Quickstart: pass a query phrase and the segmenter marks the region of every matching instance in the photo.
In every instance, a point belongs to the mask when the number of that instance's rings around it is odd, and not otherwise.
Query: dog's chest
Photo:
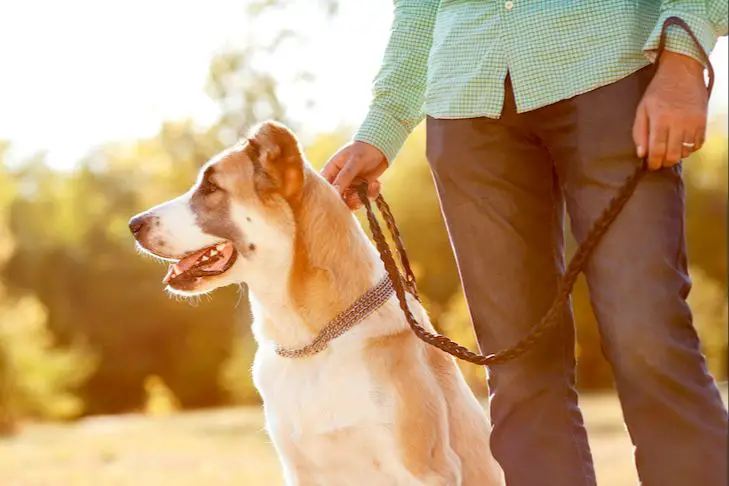
[[[257,354],[253,371],[255,383],[264,400],[266,416],[269,426],[285,430],[292,435],[322,434],[351,427],[390,423],[393,419],[394,405],[391,398],[378,386],[370,373],[360,350],[354,348],[337,350],[331,353],[307,359],[282,359],[271,350],[262,348]]]

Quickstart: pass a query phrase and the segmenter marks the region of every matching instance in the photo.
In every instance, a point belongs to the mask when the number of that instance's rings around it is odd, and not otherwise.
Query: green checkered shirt
[[[654,61],[663,21],[670,16],[679,16],[689,25],[707,52],[712,51],[718,36],[727,34],[727,0],[579,0],[394,0],[394,21],[381,68],[374,82],[372,103],[367,117],[353,138],[377,146],[391,162],[412,130],[427,115],[438,118],[499,117],[503,105],[505,76],[510,74],[518,111],[525,112],[569,98],[619,80]],[[667,49],[701,59],[690,38],[678,27],[670,27],[667,36]]]

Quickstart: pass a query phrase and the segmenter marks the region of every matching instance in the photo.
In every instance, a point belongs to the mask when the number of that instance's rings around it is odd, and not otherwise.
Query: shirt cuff
[[[385,156],[390,165],[404,144],[410,133],[409,129],[391,115],[383,110],[376,108],[371,108],[364,121],[353,137],[354,141],[359,141],[367,143],[379,149]]]
[[[717,41],[717,36],[712,26],[707,20],[696,14],[675,9],[669,9],[662,12],[655,28],[649,37],[643,48],[644,53],[651,62],[655,62],[661,34],[664,22],[670,17],[674,16],[680,18],[686,22],[708,55],[713,49]],[[666,50],[692,57],[703,65],[707,64],[692,38],[679,26],[671,25],[666,32]]]

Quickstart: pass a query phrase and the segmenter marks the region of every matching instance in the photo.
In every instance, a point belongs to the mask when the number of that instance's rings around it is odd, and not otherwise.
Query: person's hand
[[[365,142],[355,141],[340,148],[329,160],[322,171],[323,177],[332,184],[335,189],[343,198],[346,204],[353,210],[358,209],[362,204],[356,192],[351,186],[356,181],[366,181],[368,185],[368,196],[373,199],[380,193],[380,186],[378,177],[384,173],[388,166],[386,158],[379,149]]]
[[[704,83],[703,66],[691,57],[666,51],[660,57],[656,73],[638,107],[633,129],[633,138],[637,148],[637,155],[641,158],[647,156],[648,169],[654,170],[675,165],[681,160],[700,148],[704,142],[707,119],[708,94]]]

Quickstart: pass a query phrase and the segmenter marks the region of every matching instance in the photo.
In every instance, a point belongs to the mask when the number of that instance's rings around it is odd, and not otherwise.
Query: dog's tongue
[[[189,270],[196,265],[207,272],[223,272],[235,252],[235,247],[233,243],[226,242],[202,249],[181,259],[176,263],[169,266],[168,271],[162,282],[166,284],[173,278]]]
[[[208,250],[210,249],[206,248],[187,256],[176,263],[171,265],[169,265],[167,273],[163,280],[165,284],[169,282],[173,275],[182,273],[190,269]]]

